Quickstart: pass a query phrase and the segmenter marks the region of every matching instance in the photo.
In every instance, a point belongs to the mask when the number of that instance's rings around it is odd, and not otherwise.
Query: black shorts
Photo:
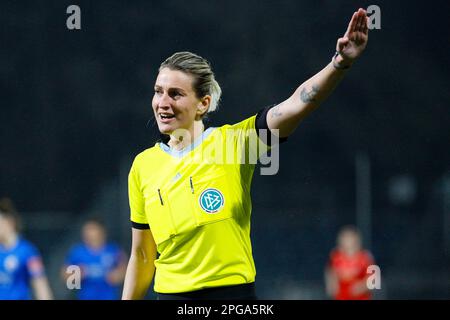
[[[169,294],[157,293],[157,300],[257,300],[254,283],[253,283],[239,285],[218,287],[199,290],[190,292]]]

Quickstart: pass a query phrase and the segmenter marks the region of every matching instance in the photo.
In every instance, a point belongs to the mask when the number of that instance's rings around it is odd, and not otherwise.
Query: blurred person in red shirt
[[[371,253],[362,247],[360,231],[355,227],[350,225],[340,229],[337,238],[337,246],[331,252],[325,271],[325,282],[327,295],[336,300],[367,300],[371,299],[371,293],[367,285],[368,271],[369,266],[374,264],[374,260]]]

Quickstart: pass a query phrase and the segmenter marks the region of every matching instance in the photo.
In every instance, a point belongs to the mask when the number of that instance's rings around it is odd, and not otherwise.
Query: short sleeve
[[[31,278],[36,278],[44,275],[45,273],[44,267],[41,256],[40,255],[38,251],[34,246],[30,245],[27,251],[26,262],[26,264],[27,270]]]
[[[337,258],[335,258],[337,254],[335,250],[333,248],[329,254],[326,266],[331,269],[334,269],[335,265],[335,263],[334,263],[336,259]]]
[[[76,258],[77,254],[77,247],[72,247],[66,256],[64,262],[66,266],[73,265],[77,264]]]
[[[264,142],[266,144],[271,146],[275,145],[280,144],[287,141],[287,137],[278,138],[280,137],[274,135],[269,128],[267,121],[267,114],[271,108],[272,108],[276,105],[274,105],[262,109],[257,113],[255,123],[256,130],[259,136]]]
[[[365,263],[366,267],[370,266],[371,265],[375,264],[375,260],[371,252],[367,250],[364,251]]]
[[[256,163],[255,160],[260,158],[262,154],[268,153],[269,147],[265,144],[264,139],[260,139],[259,133],[256,129],[256,119],[257,115],[254,115],[237,123],[227,127],[225,132],[227,149],[230,145],[230,140],[232,140],[235,152],[241,160],[245,157],[246,160],[242,163]]]
[[[135,160],[130,170],[128,178],[128,191],[131,221],[133,225],[148,225],[147,219],[145,213],[145,203],[141,188],[139,173],[137,167],[136,169],[137,164]]]

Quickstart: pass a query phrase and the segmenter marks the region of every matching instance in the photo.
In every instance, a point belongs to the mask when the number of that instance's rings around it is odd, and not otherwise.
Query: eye
[[[177,90],[174,90],[169,92],[169,96],[173,99],[178,99],[184,95],[179,91]]]

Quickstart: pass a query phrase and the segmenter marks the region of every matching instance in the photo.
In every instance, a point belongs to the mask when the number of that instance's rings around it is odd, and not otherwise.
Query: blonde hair
[[[193,88],[196,94],[197,98],[201,98],[207,95],[211,95],[211,101],[207,113],[215,111],[218,107],[222,91],[218,83],[215,79],[210,63],[205,59],[200,56],[190,52],[185,51],[183,52],[177,52],[165,60],[160,66],[159,71],[165,68],[167,68],[184,72],[193,76]]]

